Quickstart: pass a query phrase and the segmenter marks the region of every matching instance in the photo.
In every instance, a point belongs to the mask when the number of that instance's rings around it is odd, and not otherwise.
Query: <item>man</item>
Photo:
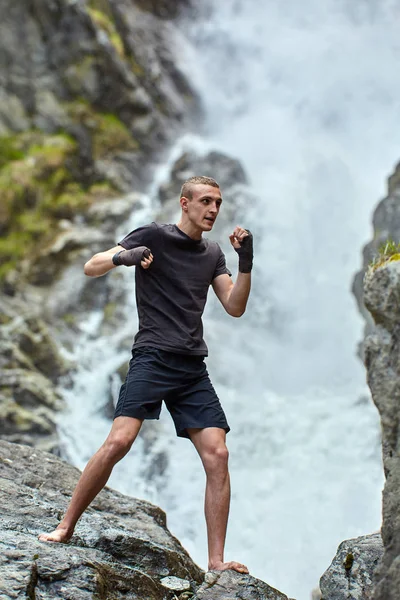
[[[154,223],[131,232],[115,247],[95,255],[85,264],[84,271],[88,276],[98,277],[121,265],[137,267],[135,272],[139,330],[134,341],[128,374],[121,389],[110,434],[98,452],[90,459],[79,480],[64,518],[52,533],[38,536],[41,541],[65,542],[71,537],[79,517],[105,485],[115,464],[127,454],[138,434],[144,419],[158,419],[163,399],[173,419],[178,436],[190,438],[200,456],[206,473],[205,512],[208,538],[209,570],[232,570],[248,574],[248,568],[239,562],[224,562],[224,549],[230,500],[230,488],[226,437],[229,427],[215,391],[211,384],[204,362],[208,349],[203,339],[202,316],[210,283],[227,313],[238,318],[244,313],[250,290],[253,252],[251,232],[237,226],[230,236],[230,242],[239,255],[239,271],[236,283],[232,282],[222,251],[217,243],[203,239],[202,234],[212,230],[222,202],[219,186],[214,179],[207,177],[192,177],[183,184],[180,197],[181,217],[177,225],[162,225]]]

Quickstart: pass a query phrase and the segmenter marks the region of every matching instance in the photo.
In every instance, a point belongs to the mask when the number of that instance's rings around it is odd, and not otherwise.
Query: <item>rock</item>
[[[186,591],[191,589],[191,585],[189,581],[175,577],[169,577],[161,578],[160,582],[166,589],[171,591],[178,592]]]
[[[361,269],[355,276],[353,281],[352,290],[357,302],[359,310],[366,322],[365,329],[365,335],[368,335],[373,329],[374,321],[365,305],[364,298],[364,287],[363,282],[365,274],[371,261],[378,255],[378,251],[381,245],[385,243],[389,239],[393,239],[396,243],[400,241],[400,162],[396,169],[394,174],[389,177],[388,184],[388,194],[384,199],[380,201],[375,210],[372,218],[373,230],[373,239],[363,248],[363,264]]]
[[[60,377],[65,375],[71,367],[62,357],[47,325],[38,315],[38,310],[33,307],[31,303],[26,303],[20,298],[10,298],[5,295],[2,299],[2,317],[0,323],[0,348],[1,352],[0,367],[0,433],[3,439],[36,446],[59,454],[56,430],[56,414],[64,405],[55,387]]]
[[[340,544],[337,552],[330,566],[320,579],[320,586],[323,600],[369,600],[372,594],[374,573],[383,554],[383,547],[380,533],[344,541]]]
[[[193,597],[193,600],[232,600],[236,598],[243,600],[289,600],[287,596],[263,582],[249,575],[240,574],[234,571],[224,571],[222,572],[215,572],[207,573],[204,582]]]
[[[30,284],[47,286],[80,251],[68,243],[48,264],[46,250],[63,237],[57,226],[58,220],[81,218],[84,222],[89,208],[104,197],[104,189],[108,188],[109,196],[123,192],[142,191],[151,181],[155,165],[167,147],[201,115],[199,101],[179,64],[184,51],[184,36],[176,43],[177,27],[163,18],[177,15],[177,4],[166,2],[148,3],[149,12],[130,0],[46,0],[22,1],[4,0],[0,6],[0,132],[2,138],[0,164],[0,194],[4,200],[0,208],[0,229],[6,240],[0,251],[0,283],[9,295],[18,293],[26,276]]]
[[[64,511],[79,474],[78,470],[66,464],[52,455],[23,446],[0,442],[0,474],[1,478],[0,497],[2,509],[0,516],[1,539],[0,544],[0,597],[5,599],[23,597],[76,599],[105,598],[145,600],[165,600],[167,591],[161,582],[164,577],[174,577],[196,583],[202,581],[202,573],[179,543],[166,528],[165,515],[160,509],[146,502],[133,499],[105,487],[83,516],[71,541],[66,545],[39,542],[36,537],[40,532],[53,530]]]
[[[110,231],[114,232],[116,227],[128,219],[131,213],[135,210],[142,208],[144,204],[144,198],[142,194],[134,192],[121,197],[100,201],[90,207],[87,214],[87,219],[91,225],[100,226],[103,231]]]
[[[400,361],[399,357],[400,337],[400,305],[397,299],[400,298],[400,260],[389,260],[376,268],[370,268],[365,279],[364,295],[365,303],[375,322],[374,328],[365,341],[365,363],[367,370],[367,379],[372,395],[373,400],[381,416],[383,457],[386,480],[383,495],[383,516],[382,537],[384,548],[383,558],[375,574],[375,582],[373,600],[397,600],[400,596],[400,446],[399,442],[400,404]]]
[[[211,177],[217,180],[223,191],[230,189],[235,184],[247,184],[247,177],[239,161],[223,154],[219,152],[214,151],[202,156],[190,151],[183,154],[174,164],[171,170],[169,181],[159,187],[159,198],[162,203],[172,200],[179,199],[179,195],[181,187],[185,180],[196,175],[202,176],[203,175]]]
[[[137,0],[137,4],[144,10],[151,12],[159,17],[168,19],[175,18],[184,10],[189,8],[192,3],[192,0],[175,0],[173,3],[169,0]]]

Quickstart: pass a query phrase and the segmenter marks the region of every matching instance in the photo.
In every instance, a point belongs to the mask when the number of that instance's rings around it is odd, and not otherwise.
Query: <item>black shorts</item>
[[[201,428],[214,427],[223,428],[227,433],[230,429],[223,410],[208,375],[203,357],[177,354],[154,348],[147,347],[133,350],[128,372],[124,383],[121,388],[115,412],[114,417],[125,416],[141,419],[159,419],[163,399],[173,419],[178,437],[188,437],[187,428]]]

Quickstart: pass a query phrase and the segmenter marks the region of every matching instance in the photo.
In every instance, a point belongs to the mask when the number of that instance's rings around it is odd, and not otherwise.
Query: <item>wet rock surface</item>
[[[330,566],[320,579],[320,587],[323,600],[369,600],[372,596],[374,575],[383,554],[382,536],[378,533],[342,542]]]

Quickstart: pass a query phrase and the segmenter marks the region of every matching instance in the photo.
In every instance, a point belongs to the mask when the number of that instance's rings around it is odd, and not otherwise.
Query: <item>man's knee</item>
[[[109,459],[117,462],[123,458],[129,451],[133,443],[136,436],[134,436],[118,433],[120,434],[110,434],[105,442],[103,447]]]
[[[229,452],[226,445],[221,445],[217,446],[214,446],[206,450],[203,457],[203,463],[207,474],[211,474],[217,472],[226,471],[228,467]]]

